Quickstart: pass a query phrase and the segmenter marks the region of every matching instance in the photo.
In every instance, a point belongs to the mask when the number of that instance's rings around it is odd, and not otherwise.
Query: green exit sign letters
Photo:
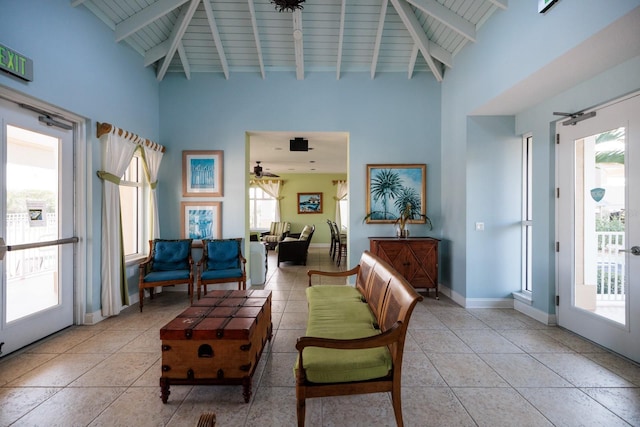
[[[3,71],[27,81],[33,81],[33,61],[29,58],[2,44],[0,44],[0,70]]]

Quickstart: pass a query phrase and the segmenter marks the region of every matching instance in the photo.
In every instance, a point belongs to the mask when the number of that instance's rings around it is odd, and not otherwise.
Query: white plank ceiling
[[[359,73],[366,78],[375,79],[377,73],[404,73],[409,78],[420,73],[428,73],[441,82],[447,69],[455,66],[454,58],[468,43],[476,43],[476,32],[496,10],[508,8],[508,0],[305,0],[302,10],[279,12],[270,0],[70,0],[70,7],[86,7],[114,31],[114,43],[126,43],[142,56],[141,66],[154,68],[159,82],[169,73],[180,73],[188,79],[195,73],[217,73],[229,80],[236,73],[247,72],[256,74],[267,80],[272,73],[287,73],[294,79],[302,80],[312,72],[333,72],[338,80],[346,73]],[[307,173],[347,173],[348,135],[343,133],[303,132],[250,132],[250,172],[259,160],[266,172],[278,174]],[[288,143],[295,136],[309,139],[310,152],[290,152]]]
[[[335,72],[337,80],[345,73],[368,73],[371,79],[381,72],[402,72],[410,78],[417,73],[431,73],[439,82],[454,63],[454,56],[469,43],[475,43],[477,30],[499,9],[507,8],[509,0],[305,0],[302,10],[279,12],[270,0],[70,0],[71,7],[86,7],[114,31],[114,43],[127,43],[144,58],[143,66],[154,67],[159,81],[168,73],[182,73],[190,80],[192,73],[221,73],[228,80],[235,72],[259,73],[264,80],[273,72],[286,72],[300,80],[312,72]]]

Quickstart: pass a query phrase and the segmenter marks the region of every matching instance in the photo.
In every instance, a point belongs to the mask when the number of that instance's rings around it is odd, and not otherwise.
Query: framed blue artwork
[[[195,244],[204,239],[216,239],[221,238],[222,234],[221,229],[222,224],[221,219],[221,202],[205,202],[181,202],[181,221],[182,225],[181,238],[188,238],[193,239]]]
[[[409,223],[426,223],[426,164],[367,164],[366,191],[366,223],[396,223],[402,212],[409,207],[410,215]]]
[[[213,151],[202,151],[183,151],[183,166],[182,170],[183,192],[183,197],[223,197],[223,151],[219,150]]]
[[[323,193],[297,193],[298,201],[297,200],[298,207],[298,214],[317,213],[323,213],[322,196]]]

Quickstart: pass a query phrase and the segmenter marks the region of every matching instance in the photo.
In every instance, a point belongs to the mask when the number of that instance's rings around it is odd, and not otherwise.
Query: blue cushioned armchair
[[[235,239],[203,239],[203,252],[202,259],[198,262],[196,267],[197,275],[197,297],[200,298],[201,292],[203,286],[205,296],[207,292],[207,285],[221,283],[238,282],[238,289],[242,290],[246,289],[246,273],[245,269],[246,261],[241,252],[241,238]]]
[[[145,261],[139,265],[139,300],[140,312],[143,308],[144,289],[149,288],[150,298],[153,299],[155,287],[162,286],[168,286],[182,284],[188,284],[188,292],[191,303],[193,299],[193,262],[191,253],[192,245],[192,239],[169,240],[163,239],[155,239],[149,241],[150,246],[149,255]]]

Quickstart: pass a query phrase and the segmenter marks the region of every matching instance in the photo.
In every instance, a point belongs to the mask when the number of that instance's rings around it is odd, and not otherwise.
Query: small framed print
[[[181,238],[189,238],[194,240],[194,243],[198,243],[203,239],[214,239],[221,238],[222,234],[221,229],[221,202],[181,202],[181,221],[182,225]]]
[[[219,197],[223,196],[223,151],[220,150],[212,151],[199,150],[201,151],[183,151],[182,177],[183,193],[183,197]]]
[[[306,214],[321,213],[323,212],[322,197],[322,193],[297,193],[298,199],[298,214]]]

